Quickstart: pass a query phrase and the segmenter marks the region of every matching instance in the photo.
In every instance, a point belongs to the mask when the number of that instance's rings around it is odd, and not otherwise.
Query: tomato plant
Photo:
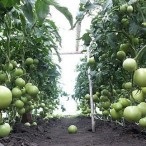
[[[0,104],[0,112],[2,114],[0,122],[3,133],[1,133],[1,136],[6,136],[10,132],[6,130],[3,130],[5,125],[4,124],[6,119],[12,127],[15,122],[16,116],[24,123],[33,123],[33,122],[38,114],[44,118],[47,117],[47,114],[52,114],[53,111],[59,103],[59,96],[62,92],[59,82],[60,74],[60,66],[53,61],[53,57],[52,52],[55,52],[57,55],[60,62],[61,58],[58,49],[61,44],[61,37],[58,32],[58,29],[55,23],[52,19],[48,17],[50,11],[50,7],[53,6],[61,13],[65,16],[69,23],[72,29],[73,25],[73,19],[71,14],[67,8],[62,6],[53,0],[49,1],[45,0],[44,1],[38,0],[34,1],[12,0],[8,1],[2,0],[0,2],[0,20],[1,18],[0,27],[0,52],[1,56],[0,61],[0,98],[2,102]],[[5,113],[7,117],[3,117],[3,113]],[[38,111],[42,110],[43,114]],[[6,129],[9,130],[7,125]]]
[[[145,52],[146,54],[146,45],[145,47],[146,39],[145,19],[146,17],[145,9],[146,2],[142,0],[143,1],[127,1],[123,0],[119,1],[111,0],[108,1],[104,1],[103,0],[101,4],[97,4],[94,0],[93,2],[89,1],[80,5],[85,8],[80,10],[82,13],[83,17],[79,19],[80,21],[85,18],[87,13],[91,18],[91,25],[90,29],[81,37],[84,45],[87,49],[89,47],[90,57],[94,57],[95,61],[95,65],[89,66],[87,61],[87,63],[83,62],[80,66],[83,67],[78,69],[79,74],[77,78],[75,89],[75,97],[80,100],[81,109],[90,108],[89,100],[87,100],[86,96],[89,92],[87,74],[82,73],[87,73],[88,67],[91,67],[91,72],[93,88],[93,95],[99,92],[98,99],[95,103],[95,112],[97,107],[101,111],[101,115],[104,119],[105,116],[112,119],[117,121],[126,120],[130,122],[139,122],[144,125],[144,119],[139,120],[144,117],[143,108],[143,101],[145,104],[145,79],[144,75],[146,75],[145,71],[146,61]],[[101,8],[96,14],[95,8]],[[107,106],[104,104],[106,103],[110,104]],[[83,59],[86,60],[86,55]]]

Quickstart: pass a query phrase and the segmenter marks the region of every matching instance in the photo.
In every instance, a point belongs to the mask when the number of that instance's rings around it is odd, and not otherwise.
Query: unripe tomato
[[[25,61],[26,66],[27,65],[29,65],[33,64],[33,59],[31,58],[27,58]]]
[[[15,106],[16,108],[20,108],[20,109],[24,107],[24,105],[23,101],[19,100],[16,100],[15,102]]]
[[[139,38],[132,38],[132,42],[136,45],[140,44],[139,43]]]
[[[146,128],[146,117],[142,118],[139,120],[139,126],[143,127],[141,128]]]
[[[123,108],[124,108],[131,105],[131,101],[129,99],[125,98],[121,98],[123,97],[119,98],[119,102],[122,104]]]
[[[24,72],[23,71],[21,68],[16,68],[14,72],[15,77],[16,76],[20,76],[23,75]]]
[[[94,102],[98,102],[99,100],[98,96],[96,95],[98,94],[94,94],[93,96],[93,100]]]
[[[90,100],[90,95],[88,94],[86,94],[85,97],[86,100]]]
[[[22,94],[21,90],[18,88],[16,87],[12,89],[12,94],[14,98],[20,98]]]
[[[120,51],[125,51],[123,52],[127,53],[130,47],[130,44],[128,43],[123,43],[125,44],[120,44]]]
[[[24,125],[30,127],[32,125],[28,122],[24,123]]]
[[[0,86],[0,109],[2,109],[6,108],[11,104],[12,100],[12,93],[8,88],[4,86]]]
[[[123,112],[121,111],[116,111],[115,109],[111,109],[110,112],[110,116],[111,114],[112,119],[117,120],[119,120],[122,116]]]
[[[114,103],[112,104],[112,108],[113,108],[117,111],[123,110],[122,109],[123,107],[121,103],[119,102]]]
[[[103,116],[109,116],[110,113],[109,110],[103,110],[102,113]]]
[[[36,96],[38,94],[39,90],[37,87],[38,86],[31,85],[33,86],[29,86],[29,88],[26,88],[26,92],[31,96]]]
[[[70,125],[68,128],[68,132],[69,134],[73,134],[77,133],[77,127],[74,125]]]
[[[0,125],[0,137],[5,137],[9,135],[11,130],[11,128],[9,124],[7,123],[3,123],[5,124]]]
[[[13,60],[9,61],[11,62],[14,68],[17,67],[17,62]]]
[[[141,89],[144,96],[145,94],[146,96],[146,87],[142,87]]]
[[[120,6],[119,11],[122,13],[126,12],[127,8],[127,6],[128,5],[124,4]]]
[[[39,62],[39,60],[38,59],[34,59],[33,62],[34,64],[38,64]]]
[[[132,83],[131,82],[127,82],[124,84],[124,88],[128,90],[132,88]]]
[[[18,110],[18,114],[21,115],[22,115],[26,112],[25,108],[22,108]]]
[[[102,102],[102,107],[105,109],[111,108],[110,107],[111,104],[110,101],[104,101],[106,102]]]
[[[89,66],[90,65],[94,65],[95,64],[95,60],[94,57],[90,57],[88,61]]]
[[[135,90],[133,91],[132,92],[132,98],[138,103],[145,101],[144,100],[144,98],[143,94],[141,90]]]
[[[129,5],[127,8],[127,12],[130,13],[134,12],[133,11],[133,6]]]
[[[117,59],[122,60],[126,57],[126,53],[123,51],[118,51],[117,54]]]
[[[37,124],[38,123],[34,122],[33,121],[32,126],[37,126]]]
[[[2,83],[6,81],[7,77],[6,73],[0,73],[0,82],[2,82]]]
[[[140,110],[142,114],[142,116],[146,116],[146,102],[142,102],[137,105]]]
[[[21,78],[17,78],[15,81],[16,86],[17,86],[21,88],[25,86],[25,80],[24,80]]]
[[[129,20],[127,18],[123,18],[121,21],[121,22],[123,25],[123,26],[127,27],[129,24]]]
[[[137,107],[139,106],[127,106],[124,110],[123,115],[125,120],[129,121],[130,122],[138,122],[140,119],[142,115],[142,114],[139,108]]]
[[[123,68],[127,71],[132,72],[136,70],[137,68],[137,61],[136,63],[135,59],[131,58],[128,58],[124,60],[123,64]]]
[[[133,78],[134,83],[141,87],[146,87],[146,68],[141,68],[137,69],[134,73]]]
[[[144,22],[143,21],[142,26],[146,27],[146,22]]]

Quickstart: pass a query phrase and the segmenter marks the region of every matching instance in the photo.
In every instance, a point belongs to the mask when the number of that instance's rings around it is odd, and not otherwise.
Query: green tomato
[[[140,44],[139,43],[139,38],[132,38],[132,42],[136,45]]]
[[[102,107],[105,109],[109,109],[111,105],[110,101],[104,101],[106,102],[102,102]]]
[[[144,100],[144,98],[143,94],[141,90],[135,90],[133,91],[132,92],[132,98],[138,103],[145,101]]]
[[[9,124],[7,123],[3,123],[5,124],[0,125],[0,137],[5,137],[9,135],[11,130],[11,128]]]
[[[2,109],[6,108],[11,104],[12,100],[12,93],[8,88],[4,86],[0,86],[0,109]]]
[[[86,100],[90,100],[90,95],[88,94],[86,94],[85,97]]]
[[[20,109],[24,107],[24,102],[20,100],[16,100],[15,102],[15,106],[16,108],[20,108]]]
[[[146,22],[144,22],[143,21],[142,26],[146,27]]]
[[[142,114],[142,116],[146,116],[146,102],[142,102],[137,105],[140,110]]]
[[[146,68],[141,68],[137,69],[134,73],[133,78],[134,83],[141,87],[146,87]]]
[[[38,59],[34,59],[33,62],[34,64],[38,64],[39,62],[39,60]]]
[[[129,51],[130,45],[129,43],[123,43],[125,44],[120,44],[120,51],[124,51],[126,53]]]
[[[124,110],[123,115],[125,120],[127,120],[129,122],[138,122],[140,119],[142,115],[142,114],[139,108],[137,107],[139,106],[127,106]]]
[[[113,108],[117,111],[119,111],[123,109],[123,107],[121,103],[119,102],[114,103],[112,104],[112,108]]]
[[[127,18],[123,18],[121,21],[121,22],[123,25],[123,26],[127,27],[129,24],[129,20]]]
[[[20,98],[22,94],[21,90],[18,88],[16,87],[12,89],[12,94],[14,98]]]
[[[146,87],[142,87],[141,89],[143,94],[146,95]]]
[[[94,65],[95,64],[95,60],[94,57],[90,57],[88,61],[89,66],[90,65]]]
[[[132,88],[132,83],[131,82],[127,82],[124,84],[124,88],[128,90]]]
[[[102,113],[103,116],[109,116],[110,113],[109,110],[103,110]]]
[[[107,89],[103,89],[101,92],[101,95],[105,96],[109,96],[110,93],[109,92]]]
[[[5,73],[0,73],[0,82],[2,82],[2,83],[6,81],[7,79],[7,74]]]
[[[32,123],[33,126],[37,126],[37,123],[35,122]]]
[[[26,88],[26,92],[31,96],[36,96],[39,92],[39,90],[37,86],[32,85],[30,86],[28,87],[30,88]]]
[[[70,125],[68,128],[68,132],[69,134],[73,134],[77,133],[77,127],[74,125]]]
[[[127,12],[130,13],[134,12],[133,11],[133,6],[129,5],[127,8]]]
[[[126,53],[123,51],[118,51],[117,54],[117,59],[122,60],[126,57]]]
[[[117,120],[121,119],[121,118],[123,114],[123,112],[121,111],[116,111],[115,109],[111,109],[110,112],[110,114],[113,120]]]
[[[102,102],[110,101],[108,100],[110,99],[106,96],[100,96],[100,99],[98,99]]]
[[[119,11],[122,13],[126,12],[127,8],[127,4],[124,4],[120,6]]]
[[[93,96],[93,100],[94,102],[98,102],[99,100],[98,96],[96,95],[98,94],[94,94]]]
[[[131,101],[129,99],[125,98],[121,98],[123,97],[119,98],[119,102],[122,104],[123,108],[124,108],[131,105]]]
[[[131,58],[128,58],[124,60],[123,63],[123,68],[127,71],[132,72],[136,70],[137,68],[137,61],[136,63],[135,59]]]
[[[16,68],[14,72],[14,76],[19,76],[23,75],[24,71],[20,68]]]
[[[17,86],[21,88],[25,86],[25,80],[24,80],[21,78],[17,78],[15,81],[16,86]]]
[[[25,108],[22,108],[18,110],[18,114],[21,115],[22,115],[26,112]]]
[[[31,58],[27,58],[25,61],[26,66],[27,65],[29,65],[33,64],[33,59]]]
[[[28,122],[24,123],[24,125],[30,127],[32,125]]]
[[[27,103],[28,101],[27,97],[22,97],[21,95],[21,100],[23,103]]]
[[[146,117],[142,118],[139,120],[139,126],[143,128],[146,128]]]

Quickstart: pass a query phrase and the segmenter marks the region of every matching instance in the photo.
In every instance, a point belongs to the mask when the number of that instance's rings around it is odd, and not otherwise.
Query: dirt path
[[[96,132],[94,133],[91,132],[91,122],[90,118],[84,117],[78,117],[76,118],[70,118],[52,119],[48,121],[38,120],[38,126],[27,127],[19,123],[15,125],[13,132],[9,137],[3,138],[0,139],[0,143],[1,143],[5,146],[146,146],[146,133],[141,133],[139,127],[135,125],[129,125],[125,127],[121,127],[120,125],[116,125],[115,123],[99,121],[96,121]],[[77,134],[68,134],[67,129],[67,127],[72,124],[77,125],[78,129],[78,130]]]

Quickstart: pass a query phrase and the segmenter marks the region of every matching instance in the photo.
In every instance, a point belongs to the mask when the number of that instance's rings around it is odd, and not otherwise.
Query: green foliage
[[[35,4],[35,8],[38,19],[40,22],[43,22],[46,17],[49,13],[49,6],[44,2],[46,1],[38,0],[37,0]]]
[[[137,87],[133,84],[133,85],[131,90],[125,92],[123,89],[123,83],[130,81],[132,82],[132,74],[124,70],[122,66],[123,60],[124,58],[121,60],[117,58],[117,51],[124,51],[126,55],[126,58],[134,58],[138,62],[138,66],[144,67],[146,66],[145,49],[146,39],[145,34],[146,36],[146,30],[144,24],[146,16],[145,9],[146,2],[142,0],[143,1],[127,1],[123,0],[121,1],[107,0],[104,4],[100,4],[100,5],[96,3],[101,9],[97,14],[93,13],[94,9],[90,9],[92,10],[91,14],[92,18],[90,30],[87,33],[92,39],[89,46],[90,52],[90,56],[94,56],[96,62],[96,66],[92,66],[92,70],[93,74],[92,73],[93,89],[93,95],[97,91],[101,92],[103,89],[107,89],[111,94],[109,98],[111,102],[115,102],[119,96],[123,95],[126,97],[130,97],[131,91],[133,89]],[[82,79],[83,82],[80,81],[81,72],[87,72],[87,69],[83,68],[78,69],[79,74],[78,79],[76,82],[75,90],[75,94],[77,98],[85,97],[85,93],[89,93],[89,90],[84,83],[87,83],[87,76],[84,76]],[[84,7],[87,3],[81,4],[82,8],[81,10],[84,15],[89,10]],[[117,89],[120,94],[114,94]],[[84,62],[81,66],[85,66]],[[85,101],[81,101],[81,105]],[[84,36],[82,41],[85,41]],[[128,5],[130,7],[128,10]],[[87,34],[85,33],[83,36]],[[100,110],[103,111],[103,109]],[[100,106],[102,105],[97,105]]]
[[[60,66],[54,62],[53,57],[53,53],[56,53],[59,61],[61,60],[59,52],[59,48],[61,45],[61,37],[58,32],[58,28],[53,20],[50,19],[46,16],[49,14],[50,6],[52,5],[60,8],[57,8],[63,13],[67,13],[64,15],[69,17],[67,18],[72,26],[72,16],[68,9],[64,7],[61,8],[59,4],[54,1],[43,0],[43,1],[38,0],[36,1],[27,0],[25,1],[11,3],[11,7],[9,8],[10,4],[9,2],[9,6],[6,2],[0,5],[3,9],[0,10],[5,10],[4,13],[0,13],[1,18],[0,29],[0,52],[1,56],[0,61],[0,84],[7,86],[11,90],[16,87],[15,80],[18,76],[25,80],[25,82],[33,85],[34,93],[31,93],[31,95],[36,95],[35,97],[28,96],[28,90],[27,94],[23,88],[22,91],[24,92],[22,96],[19,94],[19,100],[22,100],[25,104],[24,108],[17,111],[13,104],[16,100],[15,98],[13,102],[5,111],[8,115],[8,120],[13,123],[17,113],[20,117],[25,113],[33,111],[34,116],[39,115],[47,118],[48,114],[52,114],[53,111],[59,103],[59,97],[63,92],[60,86],[59,80],[60,78]],[[38,109],[44,110],[39,113]],[[35,94],[35,92],[39,93],[37,95]],[[19,93],[21,93],[20,89]],[[39,90],[38,92],[37,87]],[[0,1],[1,2],[5,1]]]
[[[76,69],[77,73],[78,71],[79,73],[76,80],[75,91],[75,96],[74,94],[75,99],[81,99],[83,96],[84,95],[88,92],[89,86],[88,87],[89,82],[88,80],[87,67],[88,69],[86,62],[86,58],[83,58],[81,61],[80,59],[81,63],[80,65],[77,65]]]

